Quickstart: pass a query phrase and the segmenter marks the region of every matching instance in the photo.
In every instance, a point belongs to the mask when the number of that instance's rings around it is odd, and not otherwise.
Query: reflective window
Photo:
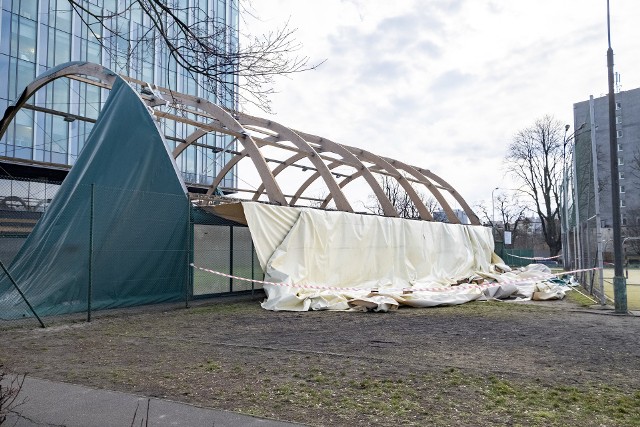
[[[106,11],[116,12],[117,10],[117,0],[104,0],[104,7]]]
[[[12,17],[11,13],[3,10],[2,13],[2,20],[0,30],[0,53],[9,54],[10,44],[13,41],[11,35],[11,29]]]
[[[9,57],[5,55],[0,54],[0,76],[9,76]],[[8,99],[8,84],[0,84],[0,99]],[[4,111],[4,109],[0,110],[0,111]]]
[[[72,10],[69,2],[65,0],[57,0],[55,11],[55,25],[56,29],[64,32],[71,33],[71,29],[72,15],[74,13]]]
[[[89,62],[97,63],[101,63],[101,47],[98,43],[88,42],[87,41],[86,47],[87,51],[86,56],[86,60]]]
[[[51,96],[52,101],[50,104],[52,108],[61,111],[65,112],[69,112],[69,90],[68,81],[64,79],[57,79],[49,86],[53,85],[52,98]]]
[[[13,12],[30,19],[35,21],[37,18],[38,1],[34,0],[14,0],[13,5]]]
[[[32,62],[36,62],[36,23],[28,19],[21,18],[19,22],[18,51],[18,56],[20,59]]]
[[[20,158],[29,159],[32,157],[33,138],[33,124],[34,122],[33,111],[21,109],[16,115],[14,119],[15,125],[15,132],[13,141],[15,145],[15,156]]]
[[[17,78],[16,82],[17,88],[16,95],[21,94],[28,84],[32,82],[35,78],[35,64],[33,63],[21,60],[17,60]]]
[[[56,30],[55,33],[55,44],[54,61],[54,65],[58,65],[70,61],[71,41],[71,35],[65,32]]]
[[[101,24],[87,13],[77,17],[67,0],[0,0],[3,8],[0,18],[0,77],[0,106],[4,108],[9,101],[14,101],[28,83],[34,79],[37,72],[73,60],[80,60],[103,64],[117,72],[134,75],[143,80],[216,101],[215,87],[200,87],[206,83],[201,77],[194,78],[170,57],[167,49],[156,45],[153,34],[148,32],[152,24],[137,5],[127,10],[132,0],[79,0],[98,15],[123,12],[106,23],[110,30],[103,30]],[[29,112],[31,123],[25,117],[11,124],[0,148],[1,154],[58,163],[75,161],[93,124],[77,121],[70,124],[61,117],[53,117],[49,114]],[[74,83],[72,90],[67,79],[60,79],[44,87],[31,102],[41,106],[92,118],[96,118],[108,91],[90,85]],[[177,13],[191,25],[214,16],[223,24],[229,16],[232,26],[237,26],[237,0],[185,0],[177,3],[197,8],[192,15],[185,7]],[[228,155],[216,155],[208,149],[192,147],[178,160],[189,181],[209,182]],[[167,121],[165,133],[183,137],[194,129]],[[200,139],[202,144],[214,146],[225,138],[211,134]],[[103,50],[101,42],[111,46],[118,52],[111,57]],[[228,106],[234,106],[232,95],[222,100]],[[144,34],[149,40],[135,43]],[[232,33],[231,44],[238,39]],[[223,36],[220,41],[223,49],[225,41]],[[233,76],[229,76],[228,83],[235,80]]]
[[[58,116],[54,116],[52,120],[51,143],[51,161],[54,163],[66,163],[67,159],[67,149],[69,134],[68,124],[63,117]]]

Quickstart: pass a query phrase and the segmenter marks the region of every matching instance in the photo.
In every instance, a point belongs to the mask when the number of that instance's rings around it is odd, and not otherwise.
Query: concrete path
[[[148,424],[147,420],[147,397],[126,393],[103,390],[76,385],[27,377],[24,383],[19,400],[26,398],[26,402],[15,410],[22,416],[10,415],[7,420],[6,426],[76,426],[80,427],[125,426],[207,426],[212,427],[235,426],[262,427],[289,427],[301,425],[258,418],[221,410],[207,409],[163,399],[151,398],[149,402]]]

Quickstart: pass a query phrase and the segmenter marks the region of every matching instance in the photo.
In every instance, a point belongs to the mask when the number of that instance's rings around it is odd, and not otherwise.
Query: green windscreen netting
[[[61,314],[86,310],[89,300],[93,309],[100,309],[178,300],[184,298],[188,276],[189,242],[189,203],[185,187],[168,150],[148,110],[130,86],[118,77],[81,154],[46,211],[38,222],[11,264],[9,271],[39,315]],[[0,318],[24,316],[24,302],[8,279],[4,275],[0,279]]]

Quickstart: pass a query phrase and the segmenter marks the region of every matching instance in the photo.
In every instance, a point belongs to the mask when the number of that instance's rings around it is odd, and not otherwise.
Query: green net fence
[[[1,211],[0,260],[6,266],[14,282],[0,269],[0,321],[10,322],[28,318],[35,322],[35,313],[41,317],[82,312],[91,313],[97,310],[182,301],[187,305],[191,299],[238,292],[254,291],[262,287],[251,282],[221,276],[191,268],[190,263],[226,274],[249,279],[263,279],[262,271],[257,260],[248,228],[222,219],[193,206],[186,196],[182,195],[130,190],[90,185],[79,185],[65,202],[69,208],[46,213],[46,204],[40,213],[31,202],[28,208],[14,208]],[[31,216],[35,219],[20,229],[5,224]],[[7,193],[14,180],[0,180],[0,194]]]

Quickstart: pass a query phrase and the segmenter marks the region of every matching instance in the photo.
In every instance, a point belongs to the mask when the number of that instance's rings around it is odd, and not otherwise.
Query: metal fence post
[[[91,185],[90,208],[90,216],[89,239],[89,273],[88,284],[87,299],[88,297],[87,306],[87,322],[91,322],[91,312],[92,292],[93,270],[93,254],[94,246],[93,239],[94,217],[94,188],[95,184],[93,182]]]
[[[194,231],[194,227],[192,219],[192,207],[189,198],[187,198],[188,205],[187,226],[187,262],[188,262],[185,286],[185,308],[189,308],[189,300],[190,292],[193,288],[193,270],[191,266],[193,262]]]
[[[17,284],[7,269],[2,261],[0,261],[0,266],[11,282],[20,295],[36,318],[39,322],[42,328],[46,327],[45,325],[34,309],[29,302],[26,297]]]
[[[255,256],[254,254],[255,250],[253,241],[251,236],[250,234],[251,254],[251,279],[252,279],[251,285],[251,289],[252,297],[254,294],[255,287],[255,283],[253,280],[255,280],[255,276],[254,272],[255,266]]]
[[[234,273],[233,267],[234,259],[233,253],[234,249],[234,245],[233,241],[234,239],[234,235],[233,231],[234,227],[230,225],[230,249],[229,254],[230,252],[229,261],[229,274],[232,276]],[[229,292],[233,292],[233,280],[230,276],[229,281]]]

